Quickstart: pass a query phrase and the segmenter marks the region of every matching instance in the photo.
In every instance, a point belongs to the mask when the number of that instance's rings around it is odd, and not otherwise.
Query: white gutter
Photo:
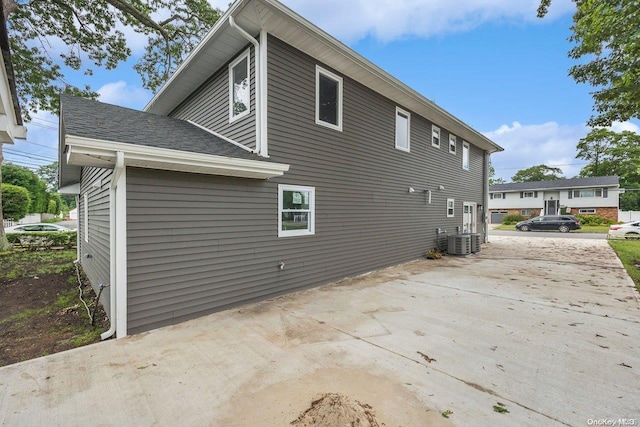
[[[118,228],[116,195],[119,182],[124,172],[124,153],[119,150],[116,154],[116,162],[111,182],[109,199],[110,223],[110,284],[109,288],[110,292],[110,314],[109,312],[110,327],[107,331],[101,334],[101,339],[104,340],[114,335],[116,331],[117,322],[116,318],[117,314],[117,298],[118,272],[116,267],[118,258],[117,247],[117,226]]]
[[[243,29],[235,23],[233,16],[229,15],[229,25],[240,33],[240,35],[253,44],[255,58],[254,62],[255,84],[255,93],[256,97],[255,104],[256,140],[256,152],[262,154],[262,140],[261,136],[262,126],[262,100],[263,96],[262,87],[262,78],[261,73],[262,69],[261,52],[262,50],[258,41]]]

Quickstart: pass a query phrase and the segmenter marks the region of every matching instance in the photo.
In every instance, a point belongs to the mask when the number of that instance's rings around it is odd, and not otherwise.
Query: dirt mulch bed
[[[99,334],[108,328],[108,321],[101,304],[95,307],[96,297],[85,276],[81,273],[83,299],[87,304],[92,315],[95,308],[95,321],[92,327],[86,308],[80,300],[76,269],[72,262],[74,258],[74,251],[70,251],[68,255],[60,254],[53,258],[45,256],[35,258],[26,251],[23,257],[20,253],[1,256],[0,265],[0,343],[0,366],[6,365],[77,347],[99,341]]]

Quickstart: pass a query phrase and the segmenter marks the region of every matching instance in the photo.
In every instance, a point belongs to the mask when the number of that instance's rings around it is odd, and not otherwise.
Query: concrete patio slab
[[[109,341],[0,368],[0,424],[5,425],[91,425],[287,426],[322,393],[339,393],[371,406],[379,423],[392,426],[458,425],[462,426],[593,425],[600,420],[640,420],[640,306],[634,286],[606,241],[494,236],[481,253],[469,257],[419,260],[353,279],[224,312],[128,338]]]

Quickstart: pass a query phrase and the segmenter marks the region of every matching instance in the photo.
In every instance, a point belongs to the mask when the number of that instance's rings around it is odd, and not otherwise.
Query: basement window
[[[315,187],[310,187],[283,185],[278,185],[278,237],[287,237],[294,236],[311,235],[315,234]]]

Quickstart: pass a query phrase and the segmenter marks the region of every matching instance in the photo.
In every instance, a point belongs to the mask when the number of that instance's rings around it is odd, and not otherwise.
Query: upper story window
[[[410,151],[410,113],[407,112],[397,107],[396,108],[396,129],[395,148],[406,151]]]
[[[250,89],[249,50],[248,50],[229,65],[229,78],[230,122],[238,119],[250,113]]]
[[[503,193],[490,193],[491,199],[503,199]]]
[[[569,198],[602,198],[608,198],[608,188],[597,188],[593,189],[571,190],[569,192]]]
[[[469,166],[470,148],[469,144],[465,141],[463,141],[462,162],[462,166],[464,170],[469,170]]]
[[[278,204],[279,208],[278,225],[278,237],[309,235],[315,234],[315,187],[309,187],[286,185],[278,185]]]
[[[342,132],[342,108],[343,80],[342,78],[316,65],[316,123]]]
[[[449,152],[453,154],[457,153],[456,152],[457,139],[455,135],[450,134],[449,137]]]
[[[523,192],[522,194],[523,198],[534,198],[534,192]]]
[[[435,148],[440,148],[440,128],[434,125],[432,125],[432,146],[437,147]]]

